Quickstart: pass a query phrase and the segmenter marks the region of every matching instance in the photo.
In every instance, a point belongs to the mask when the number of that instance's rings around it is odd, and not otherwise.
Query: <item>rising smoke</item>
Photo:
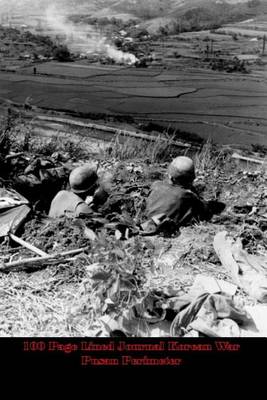
[[[133,64],[138,60],[133,54],[120,51],[112,44],[108,40],[103,34],[99,32],[92,26],[83,24],[75,24],[70,21],[67,16],[58,10],[56,6],[52,5],[47,8],[45,14],[48,27],[54,31],[57,36],[62,36],[62,39],[67,45],[72,52],[90,54],[97,53],[109,57],[118,63]]]
[[[139,60],[133,54],[120,51],[110,42],[104,34],[99,32],[92,26],[84,24],[74,24],[68,19],[68,15],[75,12],[71,1],[55,0],[0,0],[0,18],[4,15],[20,15],[24,17],[25,24],[32,20],[33,15],[38,19],[45,20],[47,25],[50,29],[50,35],[60,37],[61,43],[65,43],[73,53],[97,54],[109,57],[118,63],[132,64]]]

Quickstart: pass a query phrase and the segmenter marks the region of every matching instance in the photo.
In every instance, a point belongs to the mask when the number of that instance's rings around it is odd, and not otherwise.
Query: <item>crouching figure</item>
[[[225,208],[225,204],[215,201],[204,201],[198,195],[193,185],[195,177],[195,170],[193,161],[189,157],[181,156],[174,159],[170,164],[168,168],[168,179],[165,181],[157,181],[152,184],[150,192],[146,202],[146,216],[148,219],[142,226],[144,234],[151,234],[160,232],[171,233],[177,231],[179,227],[187,225],[190,223],[205,220],[209,220],[215,214],[219,214]]]
[[[69,179],[70,190],[61,190],[52,200],[49,212],[49,217],[54,218],[64,216],[77,218],[91,214],[97,206],[104,203],[108,196],[107,192],[99,185],[99,178],[95,170],[88,165],[75,168],[70,174]]]

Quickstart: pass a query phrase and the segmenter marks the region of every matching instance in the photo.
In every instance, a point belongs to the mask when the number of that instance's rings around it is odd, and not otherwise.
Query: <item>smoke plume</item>
[[[132,64],[136,62],[137,58],[132,54],[123,52],[117,49],[113,44],[109,42],[107,38],[93,27],[89,25],[81,24],[75,24],[68,20],[67,16],[63,14],[53,5],[47,8],[46,13],[47,26],[52,30],[52,34],[57,37],[68,46],[69,50],[75,53],[93,54],[94,53],[100,54],[109,57],[118,63]]]

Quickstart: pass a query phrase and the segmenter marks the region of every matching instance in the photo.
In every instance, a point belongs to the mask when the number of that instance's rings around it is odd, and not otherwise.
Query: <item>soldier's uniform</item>
[[[152,184],[150,193],[147,199],[146,208],[146,217],[151,218],[158,216],[171,219],[177,226],[185,225],[193,220],[203,220],[208,219],[213,215],[207,202],[201,200],[195,192],[180,185],[174,185],[164,181],[157,181]]]
[[[56,195],[51,204],[49,212],[49,217],[54,218],[63,216],[72,217],[80,217],[83,215],[87,215],[92,213],[92,209],[87,205],[83,199],[82,199],[76,194],[70,191],[62,190]]]
[[[219,213],[224,209],[225,205],[216,201],[205,201],[200,198],[195,191],[193,184],[195,177],[195,172],[193,160],[185,156],[181,156],[175,158],[170,164],[168,168],[168,181],[157,181],[152,184],[150,193],[147,199],[146,206],[146,215],[148,220],[141,226],[146,233],[164,231],[170,233],[175,232],[180,226],[184,226],[193,221],[209,220],[215,214]]]
[[[91,214],[93,210],[103,204],[108,199],[108,184],[112,177],[110,176],[103,178],[103,186],[99,182],[99,178],[95,170],[89,165],[84,165],[74,169],[69,176],[70,191],[62,190],[56,195],[52,201],[49,212],[49,217],[54,218],[65,216],[75,218]]]
[[[73,218],[77,218],[88,215],[93,213],[97,207],[102,205],[106,201],[108,197],[108,193],[101,187],[99,187],[92,198],[92,201],[89,206],[79,195],[71,191],[63,190],[58,193],[54,198],[51,204],[49,213],[49,217],[54,218],[65,216]]]

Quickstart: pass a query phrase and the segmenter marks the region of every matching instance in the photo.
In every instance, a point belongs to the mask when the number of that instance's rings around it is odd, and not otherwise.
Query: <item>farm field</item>
[[[238,27],[231,28],[229,27],[224,27],[215,31],[210,31],[188,32],[170,36],[163,41],[156,41],[151,43],[151,47],[155,55],[155,60],[154,65],[162,66],[166,66],[170,68],[181,68],[192,67],[207,68],[210,60],[221,58],[230,60],[236,57],[249,61],[249,68],[256,70],[262,69],[258,66],[266,62],[264,55],[262,54],[263,44],[263,38],[264,34],[253,30],[251,36],[244,36]],[[259,60],[262,62],[254,63]]]
[[[104,73],[120,70],[122,68],[118,66],[107,66],[109,67],[101,66],[95,66],[72,63],[66,63],[51,62],[35,65],[37,69],[39,74],[53,75],[57,75],[69,77],[82,78],[86,78],[91,76],[98,75]],[[28,67],[23,67],[19,70],[24,73],[32,74],[33,70],[33,66],[26,66]]]
[[[261,37],[267,33],[267,21],[266,16],[264,13],[263,15],[258,17],[239,22],[239,23],[232,24],[228,24],[224,27],[220,29],[217,30],[217,32],[223,32],[223,31],[227,33],[230,32],[236,33],[241,36],[245,36],[250,37],[250,36],[257,37]]]
[[[0,73],[0,96],[2,104],[6,100],[23,104],[28,97],[32,106],[60,111],[81,113],[88,117],[92,114],[99,114],[132,116],[137,121],[152,121],[184,131],[198,135],[205,139],[211,138],[216,142],[222,144],[248,144],[252,143],[267,144],[266,130],[267,120],[266,114],[267,108],[267,84],[266,75],[263,71],[251,74],[230,74],[193,68],[184,70],[171,70],[160,68],[139,69],[131,68],[105,70],[91,67],[86,68],[66,63],[60,72],[66,73],[66,77],[53,76],[55,69],[61,66],[53,62],[51,66],[51,76],[35,76],[24,73]],[[84,72],[86,76],[76,77],[76,69]],[[42,64],[45,69],[49,71],[50,64]]]
[[[55,61],[39,62],[22,59],[16,55],[12,58],[6,55],[1,61],[0,82],[0,105],[5,106],[7,101],[22,105],[26,102],[41,109],[57,111],[83,120],[102,119],[102,123],[113,117],[132,117],[137,124],[145,124],[150,122],[179,131],[179,135],[184,132],[206,139],[211,138],[218,144],[229,145],[233,144],[248,145],[255,143],[266,145],[267,105],[267,47],[264,55],[264,36],[267,32],[267,19],[264,13],[259,17],[251,18],[246,21],[224,25],[219,29],[205,30],[164,35],[155,38],[149,37],[140,42],[134,38],[134,43],[141,48],[146,48],[152,57],[148,64],[149,68],[138,68],[126,66],[91,63],[87,59],[71,62],[60,62]],[[243,72],[235,68],[234,73],[227,73],[227,67],[235,57],[246,64]],[[222,69],[215,63],[222,60],[224,64]]]

